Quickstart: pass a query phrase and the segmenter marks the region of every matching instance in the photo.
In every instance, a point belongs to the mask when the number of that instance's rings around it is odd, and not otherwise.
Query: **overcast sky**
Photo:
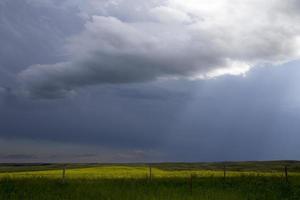
[[[92,0],[0,0],[0,162],[128,162],[195,161],[260,160],[300,159],[300,62],[300,0],[275,0],[269,1],[249,0]]]

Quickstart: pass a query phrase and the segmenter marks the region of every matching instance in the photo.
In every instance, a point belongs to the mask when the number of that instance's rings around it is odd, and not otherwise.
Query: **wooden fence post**
[[[223,175],[225,181],[226,178],[226,165],[224,163],[223,170]]]
[[[65,181],[65,175],[66,169],[66,165],[64,165],[63,167],[62,176],[62,180],[64,184]]]
[[[285,175],[285,179],[287,183],[288,181],[288,169],[286,165],[284,168]]]
[[[152,168],[150,164],[149,166],[149,179],[151,182],[152,178]]]
[[[190,177],[189,183],[190,193],[192,196],[193,192],[193,174],[191,174]]]

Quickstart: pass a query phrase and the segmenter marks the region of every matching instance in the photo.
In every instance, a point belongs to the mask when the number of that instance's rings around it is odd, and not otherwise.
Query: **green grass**
[[[152,200],[156,199],[167,200],[187,199],[220,200],[218,199],[239,200],[261,199],[280,200],[287,199],[292,200],[300,199],[300,174],[298,162],[276,162],[226,163],[226,180],[223,176],[223,163],[172,163],[152,164],[152,171],[153,177],[151,181],[148,177],[149,173],[148,165],[140,164],[131,165],[127,164],[119,165],[76,164],[68,165],[66,172],[66,178],[64,182],[62,180],[62,164],[48,165],[19,165],[21,166],[0,165],[0,199],[6,200],[25,199],[32,200],[37,199],[41,200],[54,199],[80,199],[135,200]],[[283,167],[288,164],[289,172],[288,182],[285,181]],[[191,183],[191,174],[193,178]]]

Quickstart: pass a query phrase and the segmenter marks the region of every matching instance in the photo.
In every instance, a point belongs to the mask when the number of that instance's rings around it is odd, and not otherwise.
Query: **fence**
[[[281,176],[287,183],[289,180],[289,173],[296,173],[300,175],[300,162],[282,162],[276,161],[278,162],[250,162],[236,163],[232,162],[214,163],[162,163],[140,164],[126,164],[112,165],[106,164],[80,165],[80,166],[72,164],[67,165],[65,164],[56,165],[55,167],[41,168],[34,166],[27,167],[26,169],[17,169],[19,170],[13,169],[8,172],[0,168],[0,177],[46,177],[61,178],[64,183],[68,177],[73,178],[79,177],[102,178],[142,178],[144,177],[151,181],[156,178],[187,178],[192,192],[193,180],[202,177],[221,177],[225,180],[233,176]],[[9,169],[8,165],[5,169]]]

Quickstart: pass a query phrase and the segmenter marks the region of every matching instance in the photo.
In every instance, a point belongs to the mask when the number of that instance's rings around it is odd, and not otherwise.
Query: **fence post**
[[[190,193],[192,196],[193,192],[193,174],[190,175],[189,185],[190,187],[189,186],[190,190]]]
[[[149,165],[149,179],[151,182],[152,178],[152,168],[150,164]]]
[[[285,179],[287,183],[288,181],[288,169],[286,165],[284,168],[285,175]]]
[[[66,165],[63,165],[62,178],[63,184],[65,181],[65,175],[66,169]]]
[[[224,164],[223,169],[223,177],[225,181],[226,178],[226,164]]]

